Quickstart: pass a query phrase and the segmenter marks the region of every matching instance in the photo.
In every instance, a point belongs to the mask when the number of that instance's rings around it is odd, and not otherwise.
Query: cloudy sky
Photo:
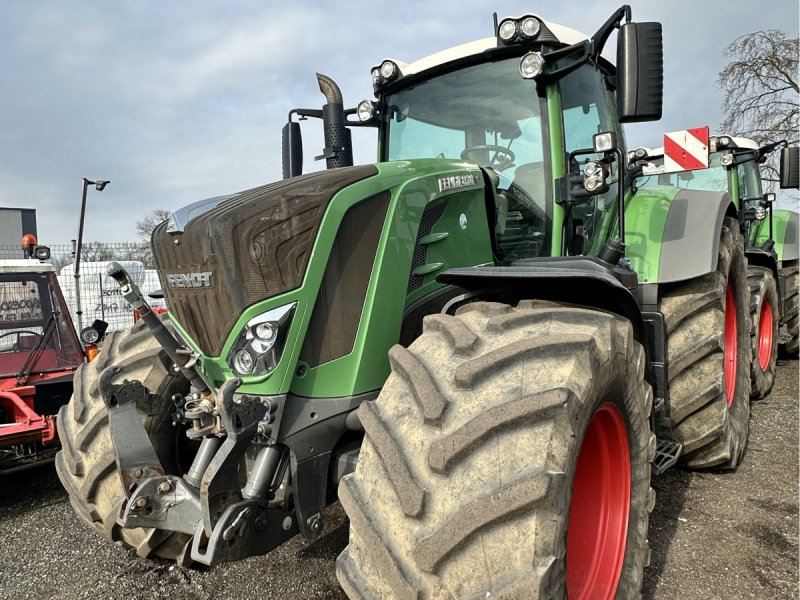
[[[0,0],[0,205],[37,208],[40,239],[54,244],[76,237],[82,177],[112,180],[105,192],[90,191],[85,240],[135,241],[135,222],[157,207],[175,208],[202,198],[229,193],[280,179],[280,129],[293,107],[319,108],[323,102],[314,75],[317,70],[338,80],[348,106],[371,96],[370,67],[387,56],[409,61],[463,42],[492,35],[492,12],[515,16],[529,11],[591,35],[618,6],[617,2],[582,0],[532,2],[478,0],[327,2],[256,0],[199,0],[191,2],[144,0]],[[755,2],[748,0],[632,0],[634,21],[661,21],[664,29],[665,65],[664,118],[659,122],[628,127],[628,145],[655,145],[664,131],[720,122],[721,95],[713,82],[725,63],[723,48],[737,36],[772,27],[798,35],[798,0]],[[359,133],[356,137],[356,162],[372,162],[375,150],[374,133]],[[306,156],[317,154],[322,145],[321,129],[304,126]]]

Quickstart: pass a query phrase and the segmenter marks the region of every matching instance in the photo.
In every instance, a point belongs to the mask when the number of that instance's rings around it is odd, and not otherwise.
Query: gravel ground
[[[749,448],[743,463],[736,473],[688,472],[676,468],[653,481],[658,495],[650,526],[651,566],[645,573],[644,598],[653,599],[793,599],[798,597],[798,361],[779,365],[776,386],[769,397],[753,405]],[[53,468],[45,468],[0,479],[0,600],[102,598],[106,600],[152,598],[191,599],[344,599],[334,576],[334,559],[347,543],[347,522],[338,504],[329,509],[327,534],[313,544],[297,537],[267,556],[219,566],[209,571],[184,570],[163,562],[146,561],[125,550],[104,542],[76,519]]]

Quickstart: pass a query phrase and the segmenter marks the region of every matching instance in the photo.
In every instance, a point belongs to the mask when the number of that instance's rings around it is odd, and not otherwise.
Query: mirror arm
[[[608,39],[613,31],[619,27],[624,18],[627,23],[631,22],[631,9],[630,5],[624,5],[616,10],[597,31],[590,40],[591,49],[590,54],[592,60],[596,61],[600,55]]]

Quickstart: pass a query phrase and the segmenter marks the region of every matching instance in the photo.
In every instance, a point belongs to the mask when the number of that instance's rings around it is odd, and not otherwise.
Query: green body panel
[[[550,136],[550,158],[552,167],[553,187],[553,197],[556,198],[558,193],[556,181],[566,175],[566,158],[564,152],[564,144],[562,115],[560,98],[556,84],[550,84],[547,89],[547,105]],[[563,237],[564,208],[559,204],[553,201],[551,248],[551,256],[560,256],[562,252]]]
[[[489,264],[493,262],[484,197],[484,180],[481,172],[473,163],[442,159],[419,159],[376,164],[379,174],[346,187],[334,196],[324,214],[303,281],[297,289],[250,306],[241,315],[225,343],[220,357],[200,356],[200,368],[214,387],[235,376],[224,360],[239,333],[249,320],[269,310],[295,302],[297,306],[279,364],[270,375],[244,376],[241,393],[282,394],[289,392],[305,397],[335,397],[352,395],[380,388],[389,374],[388,349],[399,340],[404,309],[410,304],[443,286],[435,282],[436,274],[445,268]],[[299,362],[299,356],[331,251],[341,222],[348,209],[363,200],[388,189],[391,198],[377,250],[352,353],[313,368]],[[428,247],[423,285],[408,296],[407,292],[413,252],[421,218],[426,205],[446,201],[445,211],[425,240]],[[474,184],[456,189],[439,191],[439,178],[456,175],[474,174]],[[200,350],[178,323],[172,323],[196,353]]]
[[[798,214],[793,211],[782,209],[773,209],[773,237],[775,244],[774,249],[780,262],[784,259],[785,241],[788,224],[793,215]],[[751,227],[748,243],[750,247],[760,247],[769,239],[769,223],[767,218],[761,221],[754,221]]]
[[[665,225],[672,202],[680,190],[672,186],[640,188],[626,203],[625,216],[625,227],[626,253],[641,283],[657,282],[659,273],[661,250]]]

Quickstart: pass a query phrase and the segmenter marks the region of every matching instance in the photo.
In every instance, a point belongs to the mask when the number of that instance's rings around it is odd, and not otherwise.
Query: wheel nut
[[[168,481],[164,481],[158,486],[157,490],[159,494],[165,494],[171,491],[172,490],[172,486],[170,482]]]
[[[139,509],[143,508],[147,505],[148,499],[145,495],[141,497],[137,498],[135,502],[134,503],[135,508]]]

